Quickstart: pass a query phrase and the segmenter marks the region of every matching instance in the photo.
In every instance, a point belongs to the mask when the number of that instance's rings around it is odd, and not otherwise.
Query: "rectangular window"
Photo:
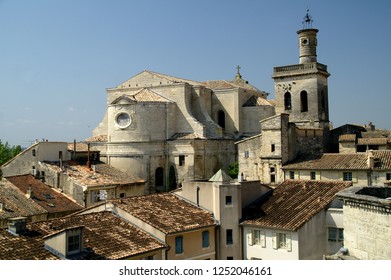
[[[270,167],[270,179],[271,183],[275,183],[276,179],[275,171],[275,167]]]
[[[343,181],[352,181],[352,172],[343,172]]]
[[[36,150],[34,148],[32,151],[32,156],[36,157],[34,156],[36,156]]]
[[[244,151],[244,158],[249,158],[249,151]]]
[[[185,156],[183,155],[179,155],[179,166],[184,166],[185,164]]]
[[[290,171],[289,174],[289,178],[291,179],[295,179],[295,172],[294,171]]]
[[[331,241],[337,241],[341,242],[344,241],[344,229],[342,228],[337,228],[329,227],[328,230],[328,240]]]
[[[209,241],[209,231],[203,231],[202,234],[202,247],[204,248],[208,248],[210,246]]]
[[[389,181],[391,180],[391,173],[386,173],[386,180]]]
[[[266,241],[265,232],[260,230],[253,230],[252,233],[252,245],[259,245],[263,247],[266,247]]]
[[[271,152],[275,152],[275,144],[271,144]]]
[[[178,254],[182,254],[183,252],[183,236],[178,236],[176,237],[175,238],[175,253]]]
[[[273,235],[272,241],[273,249],[285,249],[290,252],[291,250],[292,252],[292,244],[291,235],[289,234],[284,233],[280,233],[275,232]]]
[[[312,180],[316,180],[316,172],[312,171],[310,174],[310,179]]]
[[[225,205],[232,205],[233,204],[232,200],[232,196],[226,196],[225,199]]]
[[[233,243],[233,233],[232,229],[227,229],[226,232],[226,245],[232,245]]]
[[[76,253],[80,252],[80,235],[71,235],[73,236],[68,236],[68,254]]]
[[[328,230],[328,240],[331,241],[337,241],[337,233],[338,229],[336,228],[329,227]]]

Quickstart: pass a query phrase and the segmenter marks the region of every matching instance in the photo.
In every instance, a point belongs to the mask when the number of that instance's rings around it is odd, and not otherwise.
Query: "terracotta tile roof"
[[[25,195],[30,187],[33,193],[32,200],[50,213],[67,212],[74,212],[83,209],[83,207],[70,198],[64,194],[59,192],[45,184],[31,175],[23,175],[19,176],[7,177],[7,179],[23,192]]]
[[[75,181],[84,186],[89,187],[100,186],[109,184],[112,185],[125,185],[137,183],[145,183],[145,179],[138,178],[131,175],[104,163],[99,162],[94,164],[95,168],[95,172],[91,169],[84,165],[69,161],[63,163],[63,169],[61,170],[58,162],[45,162],[46,165],[57,172],[64,172],[68,175],[70,179]]]
[[[246,101],[243,105],[243,107],[247,107],[264,106],[272,106],[270,102],[264,98],[262,97],[252,96],[251,98]]]
[[[173,102],[155,92],[147,88],[144,88],[132,95],[128,95],[126,96],[137,102],[165,102],[163,103],[171,102]]]
[[[367,160],[368,156],[367,153],[343,154],[334,154],[325,154],[320,158],[312,160],[305,161],[288,164],[283,166],[283,169],[287,170],[288,169],[295,170],[293,169],[316,170],[369,170]],[[391,170],[391,150],[378,150],[373,152],[374,158],[377,163],[375,165],[374,170]]]
[[[296,180],[287,180],[275,188],[267,201],[263,203],[254,204],[249,207],[245,208],[243,212],[245,221],[241,224],[288,230],[297,230],[329,204],[334,198],[338,192],[350,186],[351,182],[335,181]]]
[[[82,259],[112,259],[117,260],[131,257],[141,253],[144,253],[159,249],[165,248],[166,246],[146,233],[138,229],[120,218],[109,212],[94,213],[81,215],[74,215],[62,218],[35,223],[29,223],[27,226],[28,230],[26,234],[15,236],[4,230],[0,230],[0,259],[56,259],[58,258],[44,248],[44,237],[64,229],[84,226],[84,248],[92,248],[92,252],[83,254]]]
[[[356,135],[354,134],[342,134],[344,135],[340,135],[339,138],[339,142],[355,142],[356,140]]]
[[[212,213],[201,209],[185,201],[170,193],[163,193],[161,194],[157,194],[120,199],[111,201],[114,205],[146,223],[160,230],[166,234],[185,231],[214,225],[215,221]]]
[[[108,136],[106,135],[98,135],[85,139],[85,141],[90,142],[107,142],[108,140]]]
[[[357,144],[360,145],[387,145],[390,139],[388,138],[359,138]]]
[[[0,220],[18,217],[22,216],[27,217],[38,215],[46,214],[49,212],[32,200],[28,198],[15,186],[9,181],[3,178],[0,182],[0,201],[3,205],[3,209],[0,213]]]

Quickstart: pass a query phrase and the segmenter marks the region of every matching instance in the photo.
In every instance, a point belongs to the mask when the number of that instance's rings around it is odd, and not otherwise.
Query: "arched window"
[[[308,110],[308,96],[306,91],[302,91],[300,94],[301,106],[301,112],[307,112]]]
[[[225,112],[221,110],[219,110],[217,116],[219,126],[223,128],[224,130],[225,128]]]
[[[285,110],[290,110],[292,109],[291,96],[290,92],[286,92],[284,95],[284,104]]]
[[[155,187],[162,187],[164,184],[164,171],[162,167],[160,167],[155,170]]]
[[[176,172],[174,166],[171,166],[169,170],[168,187],[168,191],[170,191],[176,189],[177,185]]]

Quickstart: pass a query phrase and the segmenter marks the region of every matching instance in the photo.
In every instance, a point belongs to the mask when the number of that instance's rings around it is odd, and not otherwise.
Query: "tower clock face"
[[[301,42],[303,46],[304,45],[308,45],[309,43],[309,42],[308,38],[302,38]]]
[[[116,123],[119,128],[123,129],[127,127],[131,124],[132,120],[129,114],[124,112],[120,112],[122,113],[117,114],[115,118],[115,121]]]

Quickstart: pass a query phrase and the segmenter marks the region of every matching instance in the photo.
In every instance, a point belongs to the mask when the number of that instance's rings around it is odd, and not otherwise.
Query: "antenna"
[[[309,14],[309,10],[307,7],[307,12],[304,18],[303,19],[302,23],[303,25],[303,29],[310,29],[312,28],[312,24],[313,20],[311,15]]]

